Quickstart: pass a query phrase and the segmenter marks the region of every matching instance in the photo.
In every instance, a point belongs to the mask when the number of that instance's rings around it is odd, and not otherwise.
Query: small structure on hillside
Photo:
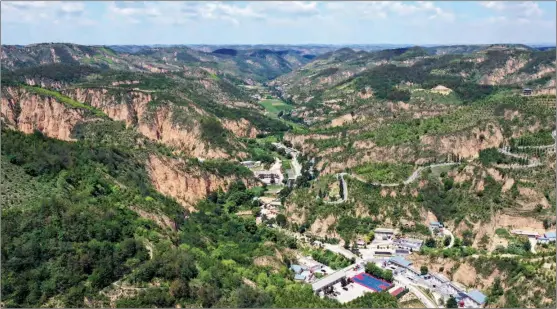
[[[437,236],[442,235],[444,226],[443,225],[442,223],[434,221],[432,221],[429,226],[430,230],[431,230],[432,234],[437,235]]]
[[[294,280],[297,281],[306,281],[310,280],[313,276],[313,274],[311,270],[304,266],[294,264],[290,266],[290,270],[291,270],[295,273]]]
[[[279,174],[268,171],[257,171],[259,172],[255,172],[257,178],[258,178],[262,181],[267,184],[281,184],[281,177]]]
[[[401,239],[397,239],[393,242],[397,250],[403,250],[411,252],[419,251],[423,244],[423,240],[411,238],[399,238]]]
[[[253,168],[260,167],[261,165],[261,161],[245,161],[241,162],[242,165],[248,168]]]
[[[540,243],[544,244],[545,243],[556,242],[556,232],[554,231],[550,232],[548,232],[541,236],[537,237],[537,241]]]
[[[376,228],[374,231],[376,240],[377,239],[380,239],[384,240],[391,239],[397,234],[398,234],[396,230],[395,229],[385,228]]]
[[[532,89],[528,88],[524,88],[523,91],[523,95],[528,96],[532,95],[532,91],[533,93]]]
[[[532,231],[518,230],[512,230],[511,233],[513,234],[520,235],[524,235],[530,238],[533,238],[538,237],[539,233],[537,232]]]

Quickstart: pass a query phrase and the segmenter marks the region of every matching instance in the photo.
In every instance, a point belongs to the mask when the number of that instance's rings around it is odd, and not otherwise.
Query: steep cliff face
[[[67,90],[65,94],[75,99],[100,109],[108,115],[111,119],[125,122],[128,127],[136,127],[139,132],[151,139],[176,148],[191,156],[207,158],[226,158],[230,155],[221,149],[209,147],[206,142],[202,140],[199,119],[204,113],[198,109],[182,106],[176,106],[169,103],[156,106],[149,106],[149,102],[153,101],[153,97],[150,93],[139,91],[131,91],[126,93],[112,92],[106,89],[78,89]]]
[[[3,121],[8,125],[16,129],[25,133],[31,133],[36,129],[40,131],[48,137],[69,141],[73,140],[71,137],[71,132],[74,126],[87,118],[85,110],[70,107],[52,98],[38,95],[21,88],[8,87],[3,90],[3,95],[1,101],[1,113]]]
[[[197,168],[192,167],[188,167],[185,163],[175,159],[163,158],[151,154],[147,162],[147,169],[154,187],[163,194],[173,197],[186,208],[191,211],[195,210],[194,206],[197,201],[205,197],[211,192],[219,188],[226,189],[230,183],[239,179],[236,177],[222,177],[201,171]],[[256,179],[244,179],[244,182],[249,188],[256,184]]]
[[[97,88],[93,89],[87,89],[78,88],[65,91],[63,93],[76,100],[100,109],[112,119],[125,122],[127,126],[137,125],[138,117],[143,115],[147,109],[147,105],[152,99],[150,94],[137,91],[130,92],[123,94],[110,93],[107,89],[101,89]]]
[[[482,78],[480,81],[481,84],[491,85],[495,85],[500,83],[509,75],[514,73],[518,71],[527,64],[528,60],[527,59],[509,58],[503,67],[495,69],[491,73],[484,76]]]
[[[250,122],[243,118],[240,120],[230,120],[226,119],[221,121],[223,125],[223,127],[230,131],[235,135],[239,137],[248,138],[255,138],[260,131],[256,128],[251,125]]]
[[[464,158],[475,158],[479,156],[480,150],[494,147],[498,147],[504,141],[504,137],[499,127],[493,124],[488,124],[488,130],[482,130],[479,128],[475,128],[468,133],[461,135],[452,135],[443,137],[423,136],[421,139],[422,145],[424,145],[426,149],[431,149],[442,154],[456,154]]]

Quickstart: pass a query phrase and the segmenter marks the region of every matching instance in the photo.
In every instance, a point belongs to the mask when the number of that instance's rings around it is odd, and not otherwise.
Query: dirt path
[[[450,163],[446,163],[434,164],[417,168],[407,179],[403,181],[403,185],[407,185],[417,180],[420,175],[421,175],[422,171],[428,168],[432,168],[436,167],[445,166],[457,165],[461,163],[459,162],[452,162]],[[373,182],[372,185],[384,187],[393,187],[400,186],[400,183],[383,183]],[[350,174],[349,176],[363,182],[368,182],[360,176],[354,174]]]

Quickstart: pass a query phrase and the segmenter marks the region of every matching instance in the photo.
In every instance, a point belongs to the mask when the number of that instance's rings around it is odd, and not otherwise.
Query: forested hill
[[[472,288],[484,291],[494,306],[507,307],[555,305],[553,263],[544,259],[555,249],[551,244],[537,245],[533,251],[528,241],[509,232],[515,229],[532,229],[542,234],[555,228],[555,154],[553,150],[555,122],[555,49],[541,50],[520,45],[412,47],[383,48],[356,46],[335,49],[329,46],[88,46],[58,43],[2,47],[1,113],[2,277],[3,307],[305,307],[386,308],[416,305],[417,298],[400,300],[387,293],[369,293],[345,304],[315,295],[308,284],[296,281],[289,267],[308,255],[336,270],[352,264],[360,253],[357,240],[371,240],[376,227],[398,228],[405,236],[422,239],[427,246],[408,257]],[[438,219],[454,234],[451,247],[433,236],[426,225]],[[308,244],[316,240],[324,241],[349,257]],[[269,183],[255,173],[272,174]],[[525,286],[535,286],[531,293],[519,292]],[[284,182],[274,180],[279,173]]]

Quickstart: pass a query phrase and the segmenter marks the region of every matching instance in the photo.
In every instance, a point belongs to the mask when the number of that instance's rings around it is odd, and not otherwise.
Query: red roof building
[[[395,297],[400,294],[400,293],[404,291],[404,288],[402,287],[400,287],[390,292],[391,295]]]

